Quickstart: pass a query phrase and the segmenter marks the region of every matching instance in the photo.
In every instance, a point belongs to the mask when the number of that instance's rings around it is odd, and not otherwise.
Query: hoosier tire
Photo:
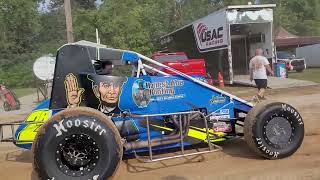
[[[123,150],[121,139],[118,131],[110,118],[98,111],[87,107],[80,107],[64,110],[56,114],[41,127],[37,135],[32,148],[33,156],[33,176],[39,179],[53,179],[58,180],[62,179],[77,180],[91,180],[110,179],[114,176],[122,158]]]
[[[301,116],[295,108],[285,103],[268,101],[266,101],[256,105],[247,115],[244,122],[244,136],[245,140],[251,149],[261,156],[262,156],[268,159],[278,159],[290,156],[299,148],[303,140],[304,136],[304,124]]]

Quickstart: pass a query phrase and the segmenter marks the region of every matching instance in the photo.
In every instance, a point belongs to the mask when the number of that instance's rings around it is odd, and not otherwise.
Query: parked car
[[[211,75],[207,72],[206,68],[205,61],[204,59],[189,59],[186,53],[184,52],[157,52],[153,54],[151,58],[157,61],[175,69],[180,71],[189,75],[196,76],[196,78],[205,82],[211,85],[213,85],[213,81]],[[174,74],[174,73],[168,70],[161,68],[157,68],[169,74]]]
[[[283,51],[279,51],[278,53],[277,51],[277,62],[280,63],[285,63],[287,71],[294,71],[294,70],[298,72],[302,72],[306,67],[305,58],[297,58],[294,54],[287,52]]]

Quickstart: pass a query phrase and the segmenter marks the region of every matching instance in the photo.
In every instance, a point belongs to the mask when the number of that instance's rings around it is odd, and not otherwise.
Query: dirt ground
[[[319,120],[320,114],[320,86],[309,86],[305,87],[275,90],[270,90],[268,98],[289,103],[296,107],[301,114],[304,120],[306,133],[303,144],[295,154],[288,158],[277,160],[266,160],[256,155],[248,149],[246,143],[241,139],[236,139],[222,143],[223,151],[197,156],[152,163],[143,163],[139,162],[135,159],[124,160],[121,164],[116,178],[122,180],[128,179],[132,180],[139,179],[181,180],[213,180],[230,180],[303,180],[320,180],[320,124]],[[23,180],[31,179],[32,163],[32,156],[30,151],[18,149],[14,145],[7,143],[2,143],[0,146],[0,179]],[[1,111],[0,122],[7,120],[18,120],[24,117],[24,114],[3,114]],[[244,98],[250,97],[255,92],[251,89],[246,92],[239,92],[239,95]]]

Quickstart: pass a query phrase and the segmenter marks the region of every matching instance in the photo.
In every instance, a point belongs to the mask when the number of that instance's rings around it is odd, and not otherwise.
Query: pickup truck
[[[205,60],[203,59],[189,59],[186,53],[184,52],[170,52],[172,53],[166,52],[157,52],[152,55],[152,59],[153,59],[163,64],[173,68],[184,73],[192,76],[196,76],[207,83],[211,85],[213,85],[213,80],[211,76],[207,71],[206,69]],[[174,73],[170,71],[165,69],[162,69],[156,68],[163,71],[169,74],[173,74]]]
[[[280,63],[285,63],[287,71],[292,71],[294,70],[298,72],[302,72],[306,67],[305,59],[304,58],[300,58],[294,57],[296,56],[292,54],[284,51],[278,51],[277,54],[277,62]]]

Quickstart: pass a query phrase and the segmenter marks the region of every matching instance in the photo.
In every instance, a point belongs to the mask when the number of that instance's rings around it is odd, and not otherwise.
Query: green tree
[[[27,52],[32,49],[32,46],[38,34],[39,28],[37,7],[38,5],[36,0],[0,0],[0,12],[1,22],[0,26],[1,32],[0,42],[1,40],[0,47],[1,50],[8,50],[13,53],[22,53]]]

